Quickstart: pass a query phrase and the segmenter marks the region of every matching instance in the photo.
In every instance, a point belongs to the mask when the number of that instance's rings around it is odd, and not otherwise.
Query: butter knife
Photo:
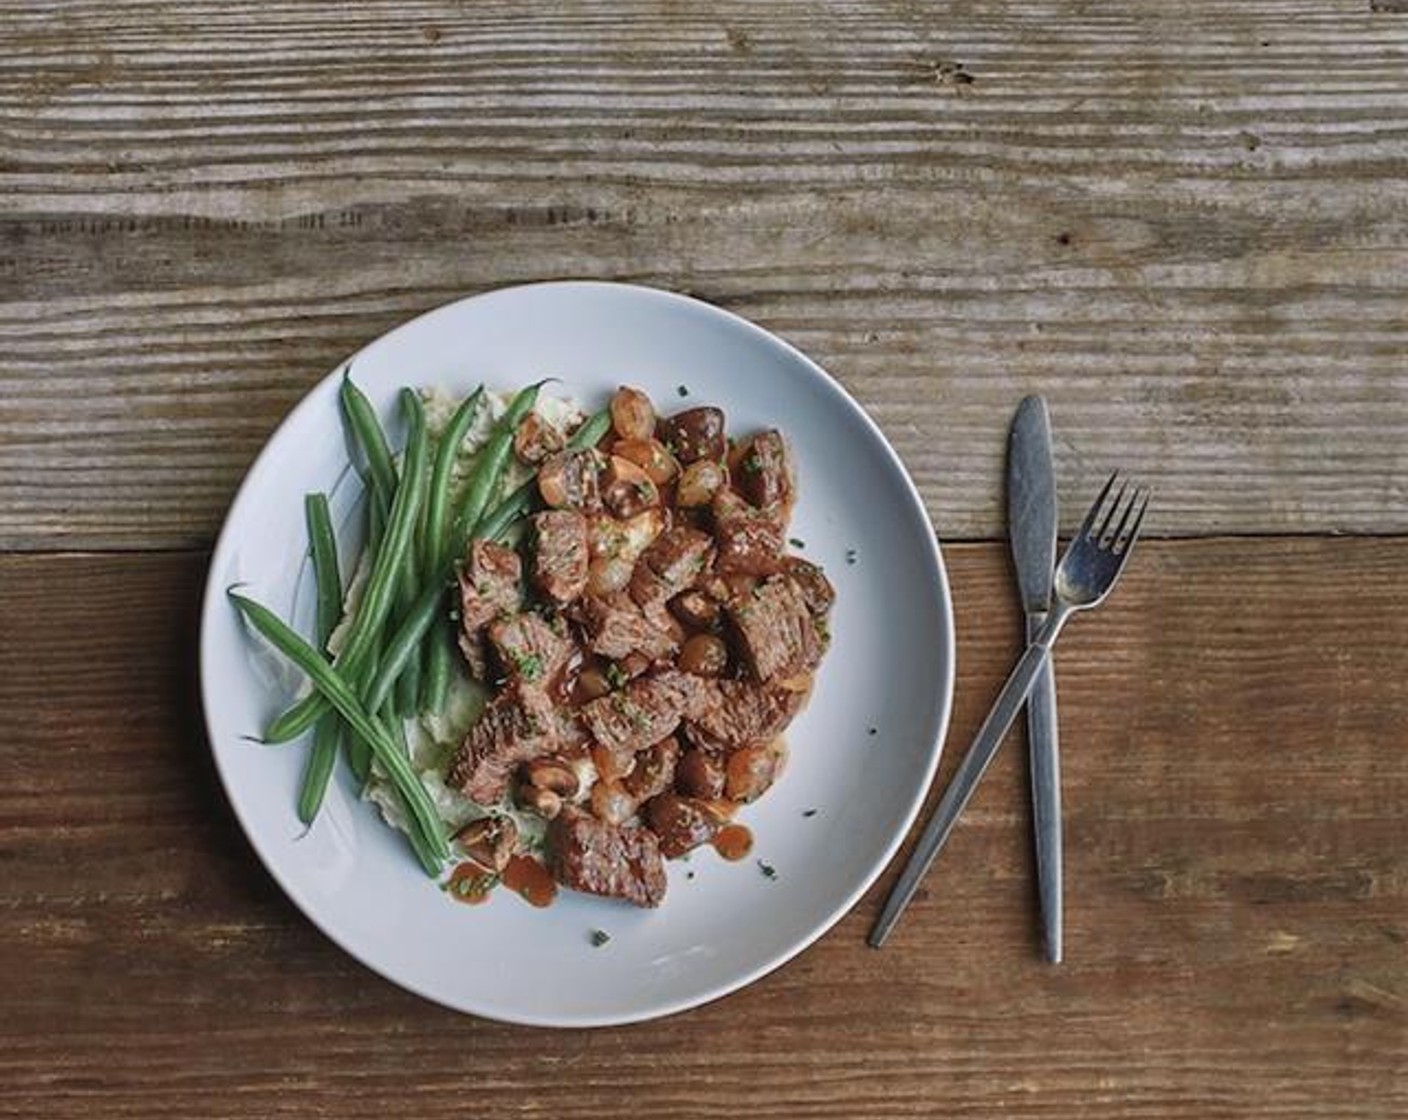
[[[1020,403],[1011,426],[1007,464],[1007,487],[1009,538],[1026,624],[1026,640],[1030,642],[1044,620],[1051,603],[1057,532],[1057,504],[1048,413],[1044,399],[1030,395]],[[1027,720],[1038,886],[1046,960],[1058,964],[1062,958],[1062,831],[1057,718],[1053,668],[1049,658],[1027,701]]]

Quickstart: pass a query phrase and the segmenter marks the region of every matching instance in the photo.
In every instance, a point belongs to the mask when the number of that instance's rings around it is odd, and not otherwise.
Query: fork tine
[[[1113,550],[1130,522],[1144,492],[1136,487],[1125,507],[1119,523],[1109,537],[1107,547]],[[1100,539],[1104,539],[1103,529]],[[1123,487],[1120,494],[1123,495]]]
[[[1139,532],[1152,495],[1151,491],[1146,490],[1143,495],[1143,499],[1139,506],[1138,512],[1120,549],[1121,555],[1127,555],[1132,547]]]
[[[1107,532],[1116,515],[1124,502],[1125,495],[1129,487],[1128,479],[1122,479],[1119,488],[1116,492],[1102,520],[1100,527],[1093,535],[1094,541],[1098,544],[1107,540],[1113,541],[1113,537],[1107,538]]]
[[[1111,474],[1098,496],[1092,504],[1087,515],[1076,534],[1076,538],[1082,538],[1090,536],[1090,531],[1096,516],[1100,511],[1118,476],[1118,471]]]

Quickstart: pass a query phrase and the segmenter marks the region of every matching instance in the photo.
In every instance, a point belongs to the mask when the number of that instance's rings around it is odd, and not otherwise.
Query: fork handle
[[[1034,839],[1043,946],[1046,958],[1051,964],[1062,961],[1062,825],[1058,728],[1053,659],[1049,657],[1039,670],[1026,705]],[[1036,636],[1044,620],[1044,614],[1028,614],[1028,639]]]
[[[1072,609],[1059,600],[1047,617],[1041,629],[1018,661],[967,751],[887,900],[869,936],[869,945],[880,948],[916,892],[920,883],[942,848],[1023,705],[1049,656],[1050,649]]]

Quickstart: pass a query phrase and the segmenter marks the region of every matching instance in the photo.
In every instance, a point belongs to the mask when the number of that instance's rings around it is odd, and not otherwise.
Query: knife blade
[[[1029,396],[1020,403],[1011,426],[1007,464],[1008,534],[1025,618],[1027,642],[1038,631],[1050,606],[1053,589],[1058,513],[1048,409],[1041,396]],[[1062,958],[1062,839],[1058,733],[1053,668],[1049,658],[1028,699],[1027,714],[1035,844],[1044,949],[1047,961],[1058,964]]]

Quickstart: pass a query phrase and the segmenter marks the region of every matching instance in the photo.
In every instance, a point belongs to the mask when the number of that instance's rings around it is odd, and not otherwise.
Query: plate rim
[[[877,423],[837,378],[792,343],[741,315],[702,299],[667,289],[626,282],[580,279],[554,279],[502,285],[453,299],[401,321],[361,345],[310,386],[264,440],[227,505],[209,561],[202,595],[197,649],[202,721],[207,744],[223,793],[247,842],[271,877],[304,918],[340,950],[386,982],[458,1013],[512,1025],[558,1029],[584,1029],[641,1023],[677,1015],[721,999],[755,983],[805,952],[846,917],[888,868],[913,827],[933,785],[942,756],[952,709],[956,678],[956,631],[951,589],[937,531],[904,462]],[[765,346],[778,348],[822,381],[878,441],[886,461],[901,481],[909,513],[929,530],[922,535],[925,558],[937,579],[938,598],[946,625],[941,654],[947,671],[938,683],[936,733],[923,776],[887,848],[846,897],[794,943],[722,984],[635,1012],[570,1016],[492,1013],[466,1006],[449,996],[390,973],[349,945],[286,878],[277,862],[256,837],[234,793],[219,750],[211,717],[213,614],[226,604],[226,589],[215,580],[235,543],[231,535],[231,516],[284,431],[295,423],[326,385],[352,367],[363,353],[398,333],[471,303],[515,296],[542,289],[593,291],[604,289],[634,297],[685,306],[690,312],[721,318]]]

